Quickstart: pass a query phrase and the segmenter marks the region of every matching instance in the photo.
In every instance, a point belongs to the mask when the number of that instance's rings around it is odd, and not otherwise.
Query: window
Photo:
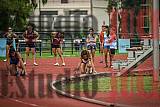
[[[61,3],[68,3],[68,0],[61,0]]]
[[[87,13],[87,10],[71,10],[70,12],[69,10],[69,15],[87,15],[88,11]]]
[[[41,11],[40,14],[43,15],[58,15],[58,11]]]

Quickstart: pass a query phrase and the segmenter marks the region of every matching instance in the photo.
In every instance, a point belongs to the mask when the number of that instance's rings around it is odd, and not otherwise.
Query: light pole
[[[39,0],[39,31],[41,31],[41,1]]]
[[[117,37],[119,40],[119,16],[118,18],[119,14],[119,10],[121,7],[121,0],[117,0],[117,5],[116,9],[117,13]]]
[[[91,21],[92,25],[91,25],[93,29],[93,1],[91,0],[90,1],[91,14],[92,22]]]
[[[159,81],[159,0],[153,0],[153,26],[152,27],[153,31],[152,29],[153,33],[153,66],[154,68],[153,72],[154,76],[153,74],[154,81]]]

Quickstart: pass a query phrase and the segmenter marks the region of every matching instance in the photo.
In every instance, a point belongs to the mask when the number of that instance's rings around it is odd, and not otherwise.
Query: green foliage
[[[117,2],[113,0],[109,0],[108,2],[107,13],[108,11],[109,15],[112,10],[112,8],[117,6]]]
[[[116,82],[112,81],[112,79],[111,77],[107,77],[97,78],[97,81],[94,80],[96,79],[92,79],[87,81],[81,81],[81,80],[78,82],[69,82],[63,85],[65,90],[63,91],[73,91],[78,92],[76,91],[84,92],[88,91],[89,92],[93,91],[102,92],[109,92],[116,88],[117,89],[113,91],[117,91],[119,93],[123,92],[124,87],[129,94],[131,92],[136,93],[134,94],[141,92],[138,90],[140,90],[139,83],[143,83],[143,90],[140,91],[148,94],[152,92],[153,90],[157,92],[158,94],[160,91],[160,86],[159,88],[155,90],[153,87],[154,83],[153,82],[153,77],[151,76],[129,76],[127,77],[119,77],[115,78],[115,80]],[[59,89],[61,89],[61,84],[57,84],[56,87]],[[94,89],[93,86],[96,86]],[[141,81],[138,80],[141,79]],[[114,82],[114,84],[112,83]]]
[[[31,0],[32,1],[30,4],[30,0],[2,0],[0,2],[0,17],[1,15],[0,20],[1,20],[0,25],[0,32],[2,29],[2,31],[4,30],[10,26],[17,31],[19,31],[23,30],[25,26],[27,23],[27,18],[29,18],[29,17],[37,6],[36,1],[37,0]],[[42,3],[46,3],[48,1],[46,0],[42,0]],[[10,16],[14,16],[14,18],[12,17]]]
[[[108,3],[107,11],[110,15],[110,12],[113,10],[111,9],[115,7],[116,9],[118,5],[118,8],[125,9],[129,10],[128,11],[128,15],[130,11],[134,11],[134,31],[136,34],[136,25],[137,27],[136,22],[136,18],[138,14],[141,7],[142,1],[143,0],[109,0]],[[129,18],[128,17],[128,22],[131,22],[129,20],[131,19]],[[119,19],[120,23],[121,25],[121,22]],[[130,28],[129,24],[128,27],[129,28]],[[120,3],[120,7],[119,5]]]

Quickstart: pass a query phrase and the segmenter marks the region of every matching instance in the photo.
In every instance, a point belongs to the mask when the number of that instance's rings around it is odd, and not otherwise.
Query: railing
[[[87,47],[86,46],[85,41],[83,41],[81,40],[78,44],[74,42],[75,38],[73,37],[75,37],[73,31],[70,35],[70,32],[65,32],[65,35],[64,42],[61,47],[64,53],[65,52],[70,52],[72,54],[77,53],[81,52],[82,49]],[[39,51],[41,57],[43,51],[43,53],[44,53],[48,52],[46,53],[51,53],[52,55],[51,43],[51,39],[50,35],[51,31],[49,32],[39,32],[40,36],[40,39],[38,40],[36,44],[36,49],[38,53]],[[134,34],[132,34],[128,33],[128,38],[124,38],[126,39],[130,39],[130,45],[131,47],[135,47],[135,46],[137,47],[142,46],[142,42],[143,38],[140,38],[145,36],[145,35],[139,35],[141,36]],[[22,35],[23,32],[16,32],[16,33],[19,37],[20,47],[19,45],[20,49],[19,48],[20,52],[24,52],[25,50],[25,43],[23,38]],[[100,51],[100,47],[99,49],[100,45],[98,40],[97,42],[97,51],[101,52]],[[147,34],[146,37],[148,37],[149,33],[148,35]],[[118,35],[122,35],[124,34],[120,34]]]
[[[78,43],[76,43],[74,38],[72,38],[69,34],[68,36],[66,32],[66,34],[63,42],[61,45],[61,50],[62,48],[63,52],[67,53],[65,52],[71,52],[69,53],[74,54],[76,51],[76,53],[80,53],[82,49],[83,50],[85,47],[86,49],[86,45],[85,41],[82,41],[82,40]],[[39,32],[40,37],[39,40],[36,41],[36,49],[38,53],[39,51],[41,57],[42,53],[51,53],[52,56],[51,40],[50,33],[51,32]],[[19,48],[20,52],[24,52],[25,50],[25,42],[22,36],[22,32],[16,32],[17,36],[18,34],[19,40]],[[97,51],[99,51],[99,43],[97,40]],[[70,39],[69,37],[70,36]]]

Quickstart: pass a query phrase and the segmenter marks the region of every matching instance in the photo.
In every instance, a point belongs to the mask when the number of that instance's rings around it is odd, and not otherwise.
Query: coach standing
[[[35,66],[39,66],[38,65],[36,62],[36,41],[39,37],[39,36],[38,32],[34,31],[34,29],[33,25],[29,24],[27,27],[27,29],[23,34],[24,39],[26,43],[26,53],[24,65],[28,64],[27,63],[27,60],[29,55],[30,49],[32,53],[32,57],[34,61],[33,65],[34,64]]]

